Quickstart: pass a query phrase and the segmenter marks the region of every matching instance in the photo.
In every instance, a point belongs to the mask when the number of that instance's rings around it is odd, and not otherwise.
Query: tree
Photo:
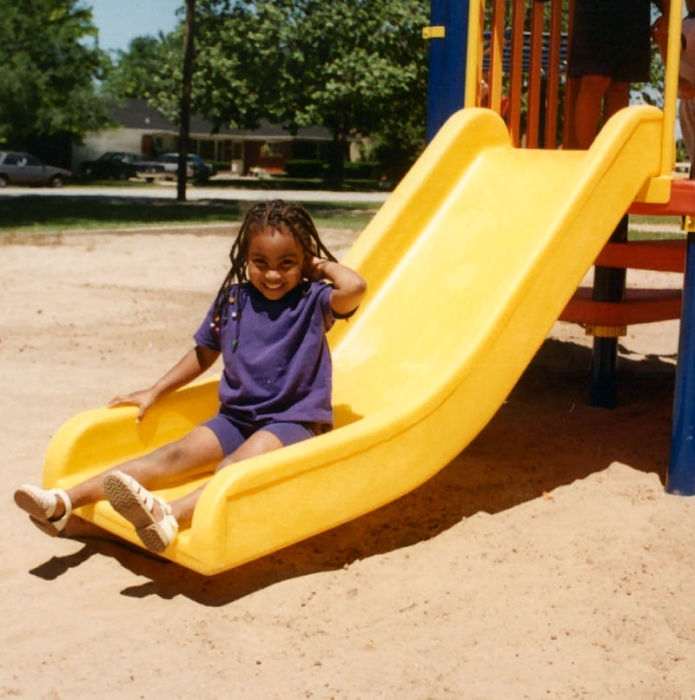
[[[191,99],[195,36],[195,8],[196,0],[186,0],[186,17],[184,39],[183,75],[180,108],[179,154],[178,158],[177,201],[186,201],[186,183],[188,163],[188,145],[190,130]]]
[[[0,63],[3,68],[0,74],[0,139],[20,147],[38,137],[49,137],[61,134],[76,138],[108,121],[105,104],[97,95],[95,79],[101,77],[109,59],[90,39],[98,33],[93,24],[91,11],[79,6],[77,0],[26,0],[20,4],[13,0],[0,0]]]
[[[190,128],[192,85],[195,51],[196,0],[185,0],[185,22],[176,30],[167,35],[160,32],[157,38],[150,36],[135,37],[129,44],[128,52],[118,51],[116,65],[111,69],[103,90],[115,99],[124,98],[144,99],[157,108],[179,126],[178,170],[177,183],[177,201],[186,201],[187,160]]]
[[[423,0],[245,0],[232,4],[225,0],[201,0],[198,21],[199,52],[194,87],[194,104],[218,122],[248,127],[262,115],[289,124],[291,128],[313,125],[325,126],[333,134],[332,179],[340,181],[349,138],[380,132],[385,137],[400,135],[402,140],[424,142],[427,82],[427,48],[420,31],[428,21],[429,2]]]
[[[320,124],[330,129],[333,135],[333,160],[331,164],[335,179],[339,179],[349,137],[377,133],[391,142],[404,143],[413,128],[424,136],[427,98],[427,46],[420,33],[428,21],[429,4],[414,0],[370,0],[366,1],[333,3],[311,2],[302,26],[298,24],[299,42],[304,59],[304,69],[296,80],[289,111],[300,125]],[[298,75],[290,63],[289,75]]]
[[[228,25],[220,26],[221,5],[231,12],[226,3],[208,2],[196,2],[195,11],[195,49],[192,53],[194,71],[191,84],[192,108],[197,112],[209,116],[218,128],[223,124],[253,126],[261,116],[267,116],[245,106],[255,103],[253,95],[257,85],[262,84],[267,74],[248,80],[247,76],[253,73],[250,57],[244,54],[243,47],[248,43],[245,37],[230,49],[229,42],[234,36],[224,36]],[[184,49],[186,42],[186,27],[183,21],[173,32],[165,35],[136,37],[130,43],[127,51],[119,51],[115,62],[104,83],[104,91],[114,99],[129,98],[144,99],[174,123],[179,124],[181,115],[180,106],[182,86],[184,79]],[[229,95],[243,94],[245,99],[238,101],[239,109],[235,109]]]
[[[176,91],[176,85],[172,75],[172,64],[178,65],[182,59],[182,39],[178,32],[166,34],[160,32],[157,37],[149,35],[136,37],[130,41],[127,51],[118,49],[115,60],[102,85],[102,92],[115,99],[128,98],[149,100],[162,92]],[[178,68],[178,76],[180,79],[180,68]]]
[[[191,97],[192,110],[210,117],[214,130],[224,125],[240,128],[255,128],[262,117],[287,125],[291,131],[303,126],[324,126],[333,134],[332,179],[339,182],[350,138],[376,135],[380,154],[397,154],[399,161],[411,161],[424,144],[427,95],[427,46],[420,33],[429,18],[429,0],[286,0],[196,0],[196,46]],[[166,37],[133,40],[127,53],[122,53],[107,85],[115,96],[143,98],[178,123],[182,79],[184,25]]]

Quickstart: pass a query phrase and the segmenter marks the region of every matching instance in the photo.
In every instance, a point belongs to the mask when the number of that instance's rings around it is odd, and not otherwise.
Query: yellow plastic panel
[[[503,402],[635,196],[649,178],[658,174],[662,113],[653,107],[643,106],[622,110],[609,121],[589,151],[514,150],[503,122],[493,111],[466,108],[450,119],[354,245],[345,260],[368,279],[369,293],[356,317],[332,330],[330,338],[334,359],[335,431],[223,470],[209,480],[198,503],[191,528],[182,532],[164,556],[203,574],[216,574],[354,518],[407,493],[441,469],[475,437]],[[65,485],[181,434],[215,410],[216,386],[210,382],[178,392],[136,427],[132,409],[100,410],[74,418],[56,437],[47,457],[45,485]],[[131,527],[104,501],[77,514],[133,542],[138,542]],[[199,473],[181,486],[160,492],[167,499],[183,494],[200,483]]]

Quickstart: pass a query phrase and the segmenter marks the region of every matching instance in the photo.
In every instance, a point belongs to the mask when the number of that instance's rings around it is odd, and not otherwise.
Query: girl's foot
[[[171,544],[178,532],[178,523],[169,504],[143,487],[132,477],[120,471],[114,471],[105,475],[103,484],[106,496],[114,509],[134,525],[137,534],[147,549],[158,553],[162,552]]]
[[[66,492],[61,489],[43,489],[26,483],[16,490],[14,494],[14,499],[17,505],[28,513],[35,524],[46,533],[54,536],[58,535],[64,528],[72,512],[72,504]]]

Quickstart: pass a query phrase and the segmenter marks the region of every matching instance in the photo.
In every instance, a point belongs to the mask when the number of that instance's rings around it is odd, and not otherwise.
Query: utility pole
[[[195,21],[195,0],[186,0],[186,20],[185,25],[182,94],[180,108],[179,152],[177,186],[177,201],[182,202],[186,201],[187,164],[190,128],[191,94],[194,47]]]

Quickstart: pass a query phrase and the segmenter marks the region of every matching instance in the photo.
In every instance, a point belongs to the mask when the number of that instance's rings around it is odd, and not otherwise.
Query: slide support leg
[[[592,406],[608,408],[614,408],[616,404],[617,382],[617,355],[618,341],[617,337],[594,337],[591,367],[591,379],[590,402]],[[626,274],[626,269],[596,266],[592,298],[596,301],[616,302],[622,301],[624,297]],[[613,242],[627,240],[628,219],[625,215],[609,240]]]
[[[684,495],[695,495],[695,233],[688,233],[683,297],[673,410],[673,417],[667,487],[669,493]]]

